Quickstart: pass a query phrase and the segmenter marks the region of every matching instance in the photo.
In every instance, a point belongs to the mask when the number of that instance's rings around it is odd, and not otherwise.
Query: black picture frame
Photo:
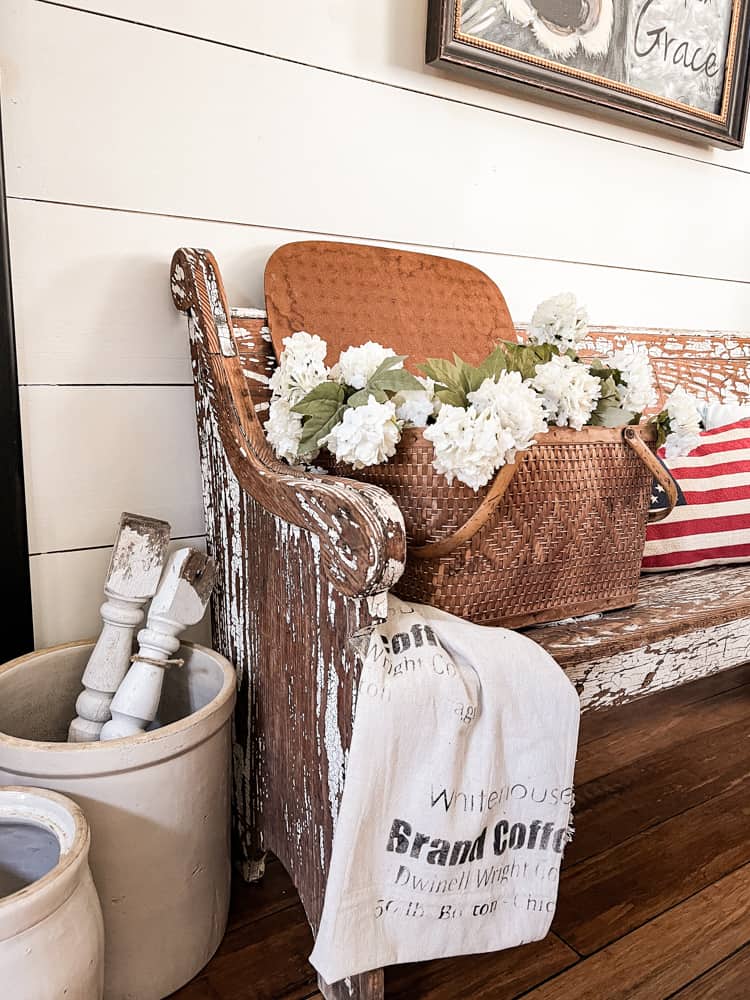
[[[616,115],[625,114],[651,127],[697,141],[729,148],[743,147],[748,103],[748,65],[750,61],[750,0],[733,0],[729,25],[720,110],[716,113],[695,107],[634,87],[630,84],[566,64],[566,59],[541,58],[538,45],[533,40],[528,46],[529,52],[461,31],[462,0],[429,0],[426,62],[469,71],[479,71],[495,78],[496,82],[514,87],[536,87],[567,102],[592,105]],[[607,0],[615,5],[615,17],[623,18],[657,0]],[[571,9],[566,0],[553,0],[559,9]],[[594,0],[582,0],[581,11],[589,9]],[[672,59],[676,55],[678,46],[673,44],[668,50]],[[658,37],[659,44],[668,42],[667,34]],[[495,9],[502,10],[503,0],[499,0]],[[690,59],[687,49],[679,55]],[[717,0],[697,0],[707,4]],[[548,7],[552,0],[542,0]],[[536,6],[539,0],[529,0]],[[653,44],[653,32],[648,44]]]
[[[0,118],[0,478],[2,485],[0,493],[0,575],[4,623],[0,633],[0,660],[4,661],[31,651],[34,645],[30,572],[21,433],[20,405],[14,320],[2,133],[2,122]]]

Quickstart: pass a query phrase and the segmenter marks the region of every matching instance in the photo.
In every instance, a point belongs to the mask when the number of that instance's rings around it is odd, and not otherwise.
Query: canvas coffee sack
[[[345,786],[336,828],[323,915],[311,961],[328,983],[381,966],[506,948],[537,940],[547,934],[555,909],[562,851],[568,838],[580,703],[572,685],[548,653],[518,632],[474,625],[438,610],[389,598],[389,619],[372,633],[361,677]]]

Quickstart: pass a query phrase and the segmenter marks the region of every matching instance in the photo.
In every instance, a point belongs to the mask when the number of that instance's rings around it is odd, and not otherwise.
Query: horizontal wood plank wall
[[[514,96],[422,66],[426,3],[288,0],[283,6],[259,0],[173,1],[169,0],[10,0],[0,7],[0,53],[10,226],[38,644],[84,636],[95,624],[104,567],[119,511],[129,507],[169,518],[180,537],[201,538],[203,529],[184,321],[172,309],[167,279],[170,254],[179,245],[207,246],[218,255],[233,305],[260,305],[263,263],[280,243],[321,235],[449,254],[474,263],[500,283],[516,321],[527,321],[539,299],[561,290],[576,290],[596,324],[747,330],[750,325],[750,269],[745,236],[750,220],[750,153],[720,151],[553,106],[537,96]]]
[[[528,98],[508,95],[476,75],[462,79],[454,73],[424,65],[424,52],[427,0],[377,0],[326,0],[325,4],[301,0],[287,0],[282,4],[257,0],[211,3],[198,0],[63,0],[64,5],[200,38],[377,82],[495,111],[503,115],[543,122],[558,127],[597,135],[617,141],[726,165],[732,168],[750,170],[750,152],[725,151],[627,127],[623,119],[609,121],[581,115],[558,104],[545,104],[541,91]]]
[[[87,204],[437,246],[547,257],[742,281],[747,269],[745,233],[750,219],[746,174],[695,160],[672,158],[633,145],[626,151],[598,137],[491,114],[487,111],[125,22],[32,2],[21,24],[12,21],[7,37],[21,80],[18,99],[7,104],[9,196]],[[710,191],[710,211],[696,203]],[[44,136],[47,155],[39,156],[39,136]],[[733,223],[717,226],[716,215]]]
[[[99,605],[103,599],[101,591],[111,555],[111,546],[32,555],[30,559],[32,591],[35,613],[35,640],[39,647],[54,644],[74,627],[76,638],[96,637],[101,626]],[[201,623],[186,630],[184,638],[210,645],[210,624],[207,616]],[[205,552],[205,537],[174,538],[170,550],[188,545]]]

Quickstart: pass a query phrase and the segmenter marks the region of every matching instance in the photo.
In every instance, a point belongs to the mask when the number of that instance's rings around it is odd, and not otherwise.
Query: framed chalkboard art
[[[506,82],[538,87],[563,97],[638,116],[642,120],[716,145],[739,147],[743,146],[748,92],[748,49],[750,45],[749,0],[429,0],[427,61],[486,72]]]

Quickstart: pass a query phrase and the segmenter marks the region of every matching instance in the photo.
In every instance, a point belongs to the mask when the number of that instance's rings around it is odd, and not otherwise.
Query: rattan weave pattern
[[[440,559],[410,559],[395,592],[405,599],[431,604],[479,624],[518,626],[635,603],[652,478],[648,471],[617,431],[556,431],[543,437],[526,454],[499,507],[472,540]],[[409,542],[417,546],[442,539],[460,527],[477,508],[489,486],[475,493],[457,480],[450,484],[432,468],[433,447],[418,431],[405,432],[395,457],[385,464],[358,471],[342,466],[335,471],[381,486],[395,497],[404,515]]]
[[[274,347],[279,356],[283,338],[301,329],[320,336],[329,344],[328,363],[333,363],[342,349],[374,340],[408,356],[410,368],[428,357],[451,357],[454,351],[470,363],[479,364],[501,339],[515,340],[515,327],[500,289],[483,272],[463,262],[426,254],[371,246],[321,241],[307,241],[282,245],[268,260],[265,273],[265,298]]]

